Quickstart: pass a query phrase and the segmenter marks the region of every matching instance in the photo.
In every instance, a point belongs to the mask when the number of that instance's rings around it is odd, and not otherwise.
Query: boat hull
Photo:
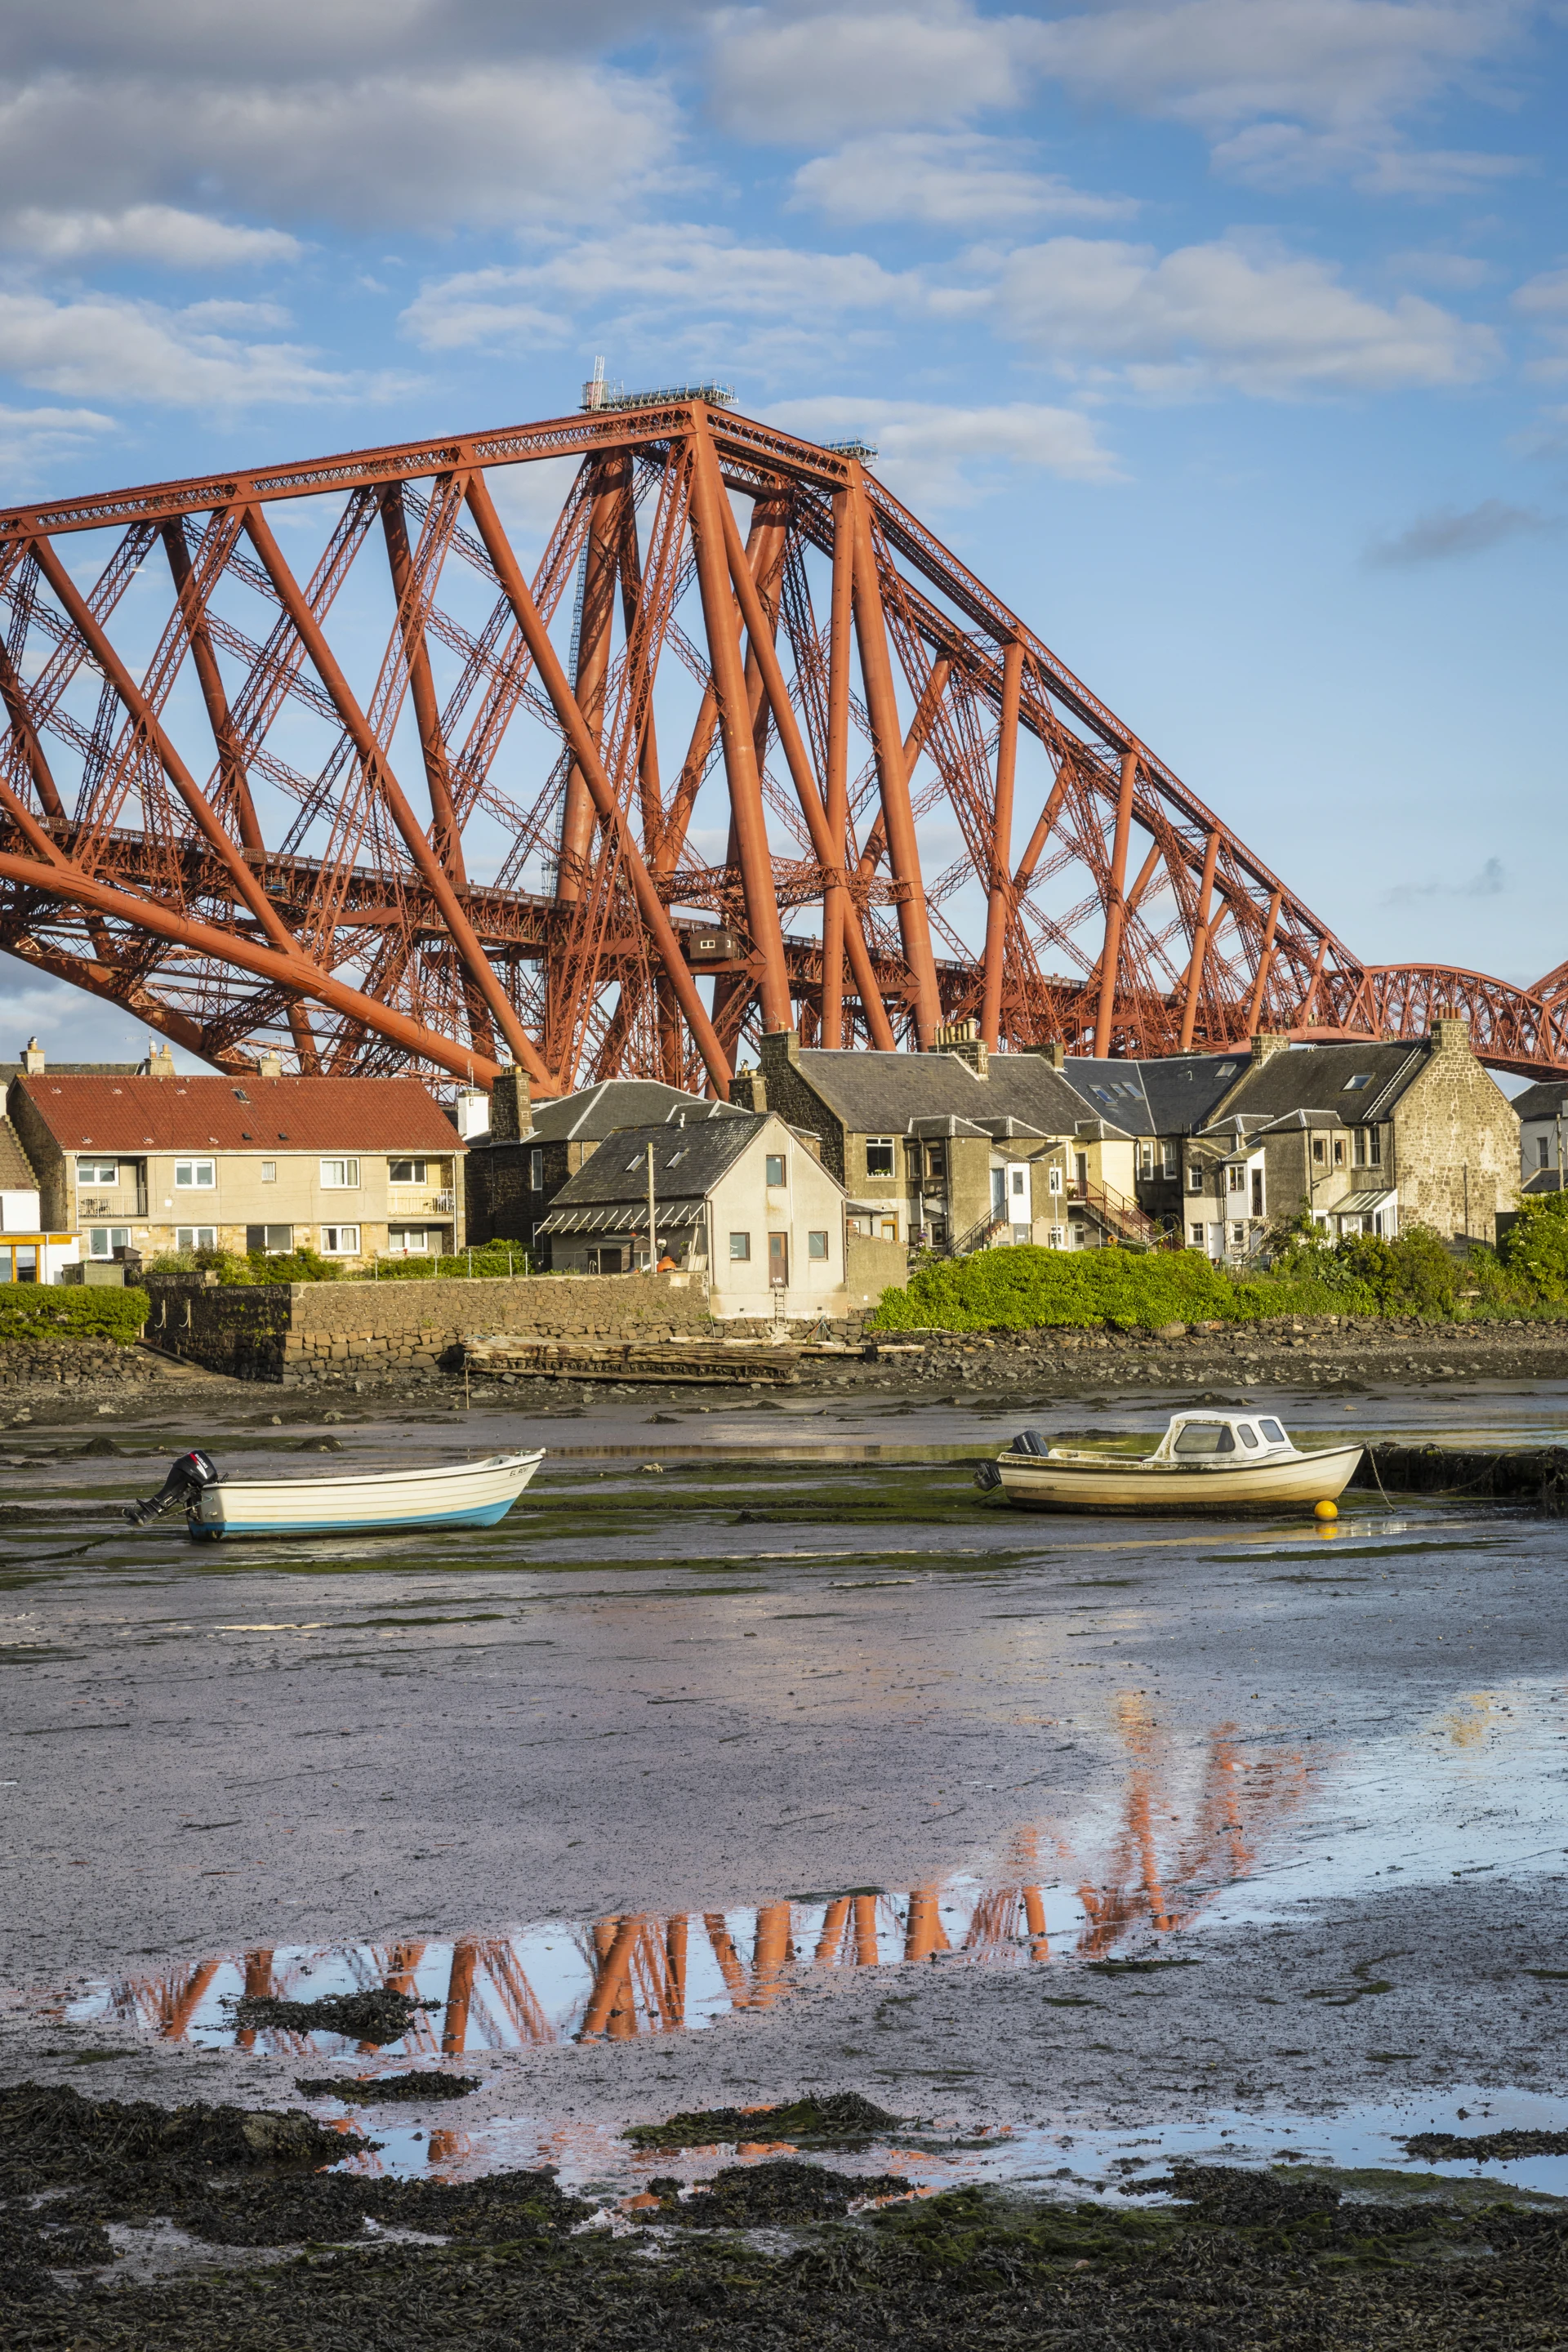
[[[1146,1467],[1134,1462],[1054,1460],[1048,1456],[1003,1454],[995,1465],[1008,1502],[1023,1507],[1047,1510],[1145,1513],[1192,1512],[1208,1515],[1237,1509],[1269,1508],[1337,1499],[1362,1458],[1363,1448],[1356,1445],[1230,1467],[1215,1466],[1206,1460],[1189,1464],[1163,1463]]]
[[[235,1537],[363,1534],[490,1527],[503,1519],[535,1473],[543,1456],[542,1451],[492,1457],[480,1463],[409,1472],[277,1481],[228,1480],[205,1488],[188,1521],[189,1533],[197,1540],[217,1541]]]

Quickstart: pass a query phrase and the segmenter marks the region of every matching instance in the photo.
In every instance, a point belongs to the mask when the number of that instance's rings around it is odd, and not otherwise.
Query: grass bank
[[[11,1347],[93,1339],[128,1348],[135,1342],[151,1309],[147,1293],[140,1288],[81,1287],[23,1285],[7,1286],[0,1295],[0,1345]]]

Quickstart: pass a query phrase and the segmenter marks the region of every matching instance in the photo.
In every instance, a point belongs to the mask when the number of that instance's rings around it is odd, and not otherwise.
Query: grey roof
[[[598,1141],[620,1129],[685,1115],[689,1118],[730,1115],[730,1106],[707,1100],[655,1080],[613,1079],[600,1082],[568,1096],[533,1103],[531,1130],[518,1139],[524,1146],[550,1141]],[[492,1136],[487,1139],[492,1145],[511,1141]],[[475,1138],[475,1148],[484,1148],[486,1139]]]
[[[1555,1194],[1563,1190],[1562,1172],[1554,1168],[1534,1171],[1522,1186],[1521,1190],[1525,1194],[1533,1195]]]
[[[1189,1054],[1143,1059],[1100,1059],[1068,1056],[1062,1074],[1093,1110],[1136,1135],[1168,1136],[1192,1131],[1202,1124],[1248,1062],[1246,1048],[1226,1054]]]
[[[39,1180],[28,1159],[16,1130],[9,1118],[0,1118],[0,1189],[10,1191],[35,1191],[38,1189]]]
[[[1100,1116],[1043,1056],[1021,1053],[991,1055],[986,1077],[953,1054],[802,1049],[795,1064],[799,1074],[851,1133],[865,1134],[931,1133],[928,1121],[952,1116],[997,1134],[1025,1130],[1045,1135],[1072,1135],[1089,1111]],[[998,1124],[1011,1120],[1011,1130]]]
[[[733,1111],[721,1118],[695,1118],[683,1127],[662,1121],[615,1130],[553,1196],[550,1216],[595,1206],[646,1204],[647,1149],[654,1146],[656,1207],[661,1214],[679,1202],[700,1202],[768,1123],[768,1114]],[[710,1107],[704,1103],[695,1107],[705,1114]]]
[[[1336,1044],[1279,1050],[1260,1064],[1247,1066],[1224,1099],[1226,1116],[1239,1112],[1277,1121],[1304,1108],[1332,1114],[1343,1124],[1362,1124],[1385,1116],[1434,1050],[1423,1041],[1415,1044]],[[1367,1082],[1360,1087],[1352,1083],[1358,1077]]]
[[[1568,1108],[1568,1081],[1541,1081],[1531,1086],[1512,1099],[1512,1108],[1521,1120],[1555,1118],[1560,1108]]]

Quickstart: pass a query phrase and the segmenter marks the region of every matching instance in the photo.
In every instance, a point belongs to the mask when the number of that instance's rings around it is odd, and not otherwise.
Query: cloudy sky
[[[1555,864],[1563,778],[1563,596],[1568,496],[1568,278],[1563,0],[1075,0],[1016,13],[960,4],[647,8],[637,0],[7,0],[0,24],[0,502],[571,409],[596,352],[628,386],[718,375],[747,410],[830,438],[860,432],[879,446],[879,470],[1366,958],[1455,960],[1527,982],[1568,954]],[[80,1013],[6,969],[0,1006],[84,1050]]]

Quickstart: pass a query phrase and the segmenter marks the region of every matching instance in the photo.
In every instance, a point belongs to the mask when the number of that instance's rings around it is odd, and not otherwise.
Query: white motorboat
[[[1073,1511],[1222,1511],[1240,1507],[1314,1505],[1337,1499],[1356,1468],[1364,1450],[1359,1444],[1305,1453],[1297,1448],[1278,1419],[1268,1414],[1245,1416],[1196,1411],[1175,1413],[1158,1446],[1147,1455],[1131,1456],[1049,1445],[1040,1433],[1026,1429],[994,1463],[983,1465],[976,1483],[1003,1488],[1009,1503],[1027,1507]]]
[[[214,1541],[235,1536],[341,1534],[488,1527],[500,1523],[531,1481],[544,1455],[542,1449],[492,1455],[481,1460],[423,1469],[265,1480],[225,1478],[208,1454],[195,1450],[178,1458],[159,1495],[125,1511],[127,1519],[140,1525],[183,1502],[192,1538]]]

